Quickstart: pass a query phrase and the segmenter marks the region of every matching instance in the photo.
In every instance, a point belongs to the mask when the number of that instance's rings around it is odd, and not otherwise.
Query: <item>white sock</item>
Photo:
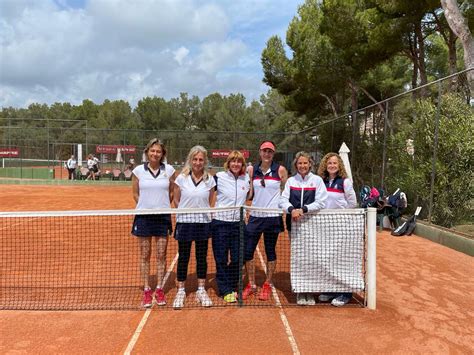
[[[205,287],[203,286],[199,286],[198,289],[198,291],[205,291]]]
[[[180,287],[179,289],[178,287],[178,292],[185,292],[185,288],[184,287]]]

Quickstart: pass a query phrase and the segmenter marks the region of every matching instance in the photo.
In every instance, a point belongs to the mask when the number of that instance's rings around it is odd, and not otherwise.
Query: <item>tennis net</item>
[[[297,304],[296,293],[353,292],[352,304],[364,304],[367,300],[367,234],[373,228],[367,226],[367,210],[328,210],[306,215],[301,221],[291,223],[291,232],[287,231],[281,211],[241,207],[229,208],[193,209],[35,212],[0,212],[0,249],[2,256],[0,263],[0,309],[45,310],[138,309],[142,306],[143,286],[143,257],[146,253],[131,232],[135,217],[148,215],[153,219],[169,216],[173,233],[178,232],[179,238],[208,235],[213,237],[207,242],[193,243],[186,275],[186,295],[185,308],[198,307],[203,304],[196,292],[204,267],[205,285],[213,306],[288,306]],[[176,286],[177,273],[183,274],[183,257],[188,251],[172,236],[168,238],[162,286],[167,302],[163,309],[172,308],[177,291]],[[280,219],[282,230],[275,241],[275,269],[268,268],[267,253],[271,248],[272,240],[255,240],[256,246],[252,255],[248,224],[254,225],[257,235],[266,217]],[[243,298],[248,279],[244,266],[249,255],[253,256],[258,293]],[[158,267],[157,244],[152,240],[149,279],[152,289],[159,283],[157,279]],[[260,299],[261,288],[271,271],[273,274],[269,299]],[[229,288],[235,292],[236,302],[229,302],[222,297],[229,293]]]

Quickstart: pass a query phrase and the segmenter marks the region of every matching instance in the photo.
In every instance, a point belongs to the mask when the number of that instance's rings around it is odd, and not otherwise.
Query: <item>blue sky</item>
[[[203,98],[215,91],[225,95],[241,92],[251,102],[269,89],[262,81],[263,74],[260,62],[261,52],[270,36],[278,35],[284,39],[289,24],[303,0],[216,0],[212,1],[196,0],[0,0],[0,106],[24,107],[34,102],[44,103],[67,102],[78,104],[85,98],[99,103],[106,99],[125,99],[133,105],[144,96],[177,97],[181,91]]]

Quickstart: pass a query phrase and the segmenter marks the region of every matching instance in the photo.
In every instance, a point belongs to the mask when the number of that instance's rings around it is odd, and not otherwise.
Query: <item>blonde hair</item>
[[[328,179],[329,175],[328,171],[327,170],[327,162],[330,158],[335,157],[337,157],[339,168],[338,172],[338,176],[342,177],[343,178],[348,178],[348,175],[345,169],[345,167],[341,157],[336,153],[331,152],[331,153],[326,154],[322,159],[319,166],[318,171],[318,175],[322,177],[324,179]]]
[[[310,172],[312,171],[315,164],[314,160],[310,154],[304,151],[301,151],[297,153],[296,154],[292,164],[295,170],[295,172],[298,172],[297,166],[297,162],[300,157],[304,157],[308,159],[310,164]]]
[[[166,155],[167,151],[165,145],[157,138],[152,138],[147,144],[144,149],[144,153],[147,160],[148,160],[148,152],[150,148],[154,145],[159,145],[162,151],[162,156],[159,163],[162,164],[165,159],[166,159]]]
[[[209,176],[207,169],[208,165],[208,160],[207,151],[203,146],[197,145],[193,147],[192,147],[189,152],[186,161],[185,165],[181,173],[186,176],[190,175],[190,174],[192,170],[192,160],[196,154],[201,153],[203,154],[204,158],[204,162],[203,179],[204,181],[208,180]]]
[[[246,162],[245,158],[241,152],[237,150],[233,150],[235,151],[230,152],[225,163],[224,164],[224,170],[228,171],[230,168],[230,162],[234,161],[235,160],[240,161],[242,164],[240,175],[244,174],[246,170]]]

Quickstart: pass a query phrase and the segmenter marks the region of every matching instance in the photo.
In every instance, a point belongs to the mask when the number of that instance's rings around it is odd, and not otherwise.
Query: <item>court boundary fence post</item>
[[[367,299],[367,306],[369,309],[376,310],[376,208],[367,208],[367,275],[366,277],[367,291],[366,295]]]

